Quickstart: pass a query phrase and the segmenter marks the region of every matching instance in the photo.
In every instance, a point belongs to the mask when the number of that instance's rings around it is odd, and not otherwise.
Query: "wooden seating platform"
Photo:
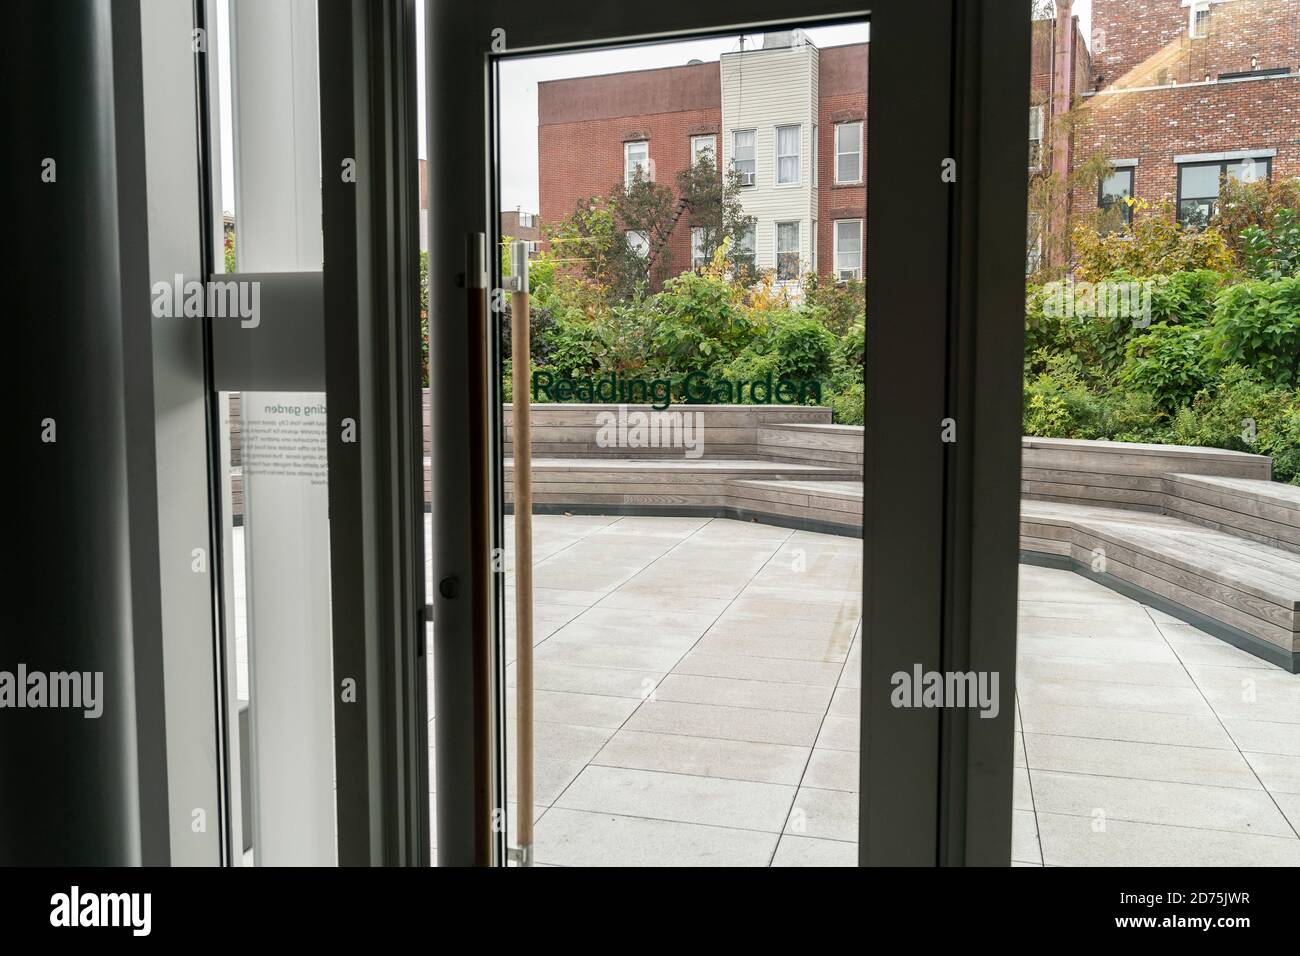
[[[1022,469],[1021,551],[1026,562],[1069,568],[1164,611],[1293,672],[1300,670],[1300,487],[1270,482],[1271,461],[1268,457],[1220,449],[1026,438]]]
[[[1291,671],[1300,671],[1300,487],[1272,482],[1269,457],[1221,449],[1026,437],[1023,444],[1020,557],[1023,562],[1068,568],[1181,619]],[[791,406],[674,406],[664,421],[679,430],[665,433],[672,440],[641,448],[629,434],[610,442],[610,414],[651,413],[649,406],[537,405],[533,408],[535,510],[546,513],[701,515],[730,517],[857,537],[863,528],[863,429],[831,424],[829,409]],[[504,450],[506,507],[511,507],[511,436],[507,427]],[[235,476],[236,512],[240,488]]]

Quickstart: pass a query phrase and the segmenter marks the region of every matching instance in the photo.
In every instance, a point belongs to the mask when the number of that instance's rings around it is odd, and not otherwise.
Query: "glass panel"
[[[734,138],[734,148],[733,163],[737,172],[748,176],[752,178],[756,171],[755,145],[756,141],[756,131],[752,130],[735,131]]]
[[[229,679],[234,683],[229,728],[238,741],[230,751],[237,764],[231,775],[243,790],[236,804],[243,838],[234,855],[245,865],[334,865],[336,844],[328,498],[325,401],[324,393],[226,392],[219,396],[223,428],[223,469],[227,492],[223,510],[228,559],[227,634],[234,644]]]
[[[1194,199],[1217,198],[1222,167],[1216,164],[1212,165],[1186,166],[1180,170],[1181,195],[1182,199]]]
[[[505,208],[537,208],[547,236],[532,272],[528,357],[508,351],[502,379],[507,427],[500,458],[506,492],[505,530],[507,773],[511,840],[517,828],[518,653],[529,641],[516,633],[515,542],[515,402],[528,395],[532,436],[533,624],[537,863],[567,865],[852,865],[857,861],[861,560],[864,283],[808,282],[800,271],[815,261],[834,272],[834,230],[808,227],[833,220],[830,209],[865,208],[865,186],[816,191],[802,172],[802,134],[830,107],[866,113],[866,29],[860,24],[810,30],[805,44],[790,34],[715,37],[500,61],[500,194]],[[716,178],[695,176],[681,113],[611,117],[607,106],[631,88],[678,104],[700,128],[718,129],[723,156]],[[620,202],[623,129],[678,148],[657,148],[651,204]],[[624,253],[624,234],[653,237],[649,275]],[[728,268],[714,270],[703,256],[727,242]],[[791,184],[775,190],[778,144]],[[739,182],[762,162],[763,181],[753,189]],[[573,213],[596,206],[603,228]],[[760,422],[775,429],[772,443],[758,440]],[[503,343],[516,319],[502,316]],[[690,215],[675,216],[689,192]],[[848,239],[862,249],[861,226]],[[554,95],[536,98],[542,81]]]
[[[1264,330],[1299,314],[1286,300],[1300,266],[1290,251],[1300,167],[1291,153],[1298,122],[1289,111],[1294,75],[1226,79],[1226,74],[1293,67],[1300,36],[1296,4],[1266,0],[1217,3],[1073,4],[1034,3],[1031,102],[1045,106],[1042,168],[1031,174],[1025,332],[1017,699],[1012,859],[1028,865],[1133,867],[1271,864],[1262,834],[1277,832],[1294,853],[1294,825],[1275,812],[1288,801],[1286,782],[1256,770],[1279,738],[1257,736],[1300,730],[1299,710],[1280,701],[1300,701],[1293,632],[1274,633],[1215,582],[1275,580],[1283,603],[1300,596],[1295,550],[1280,533],[1266,534],[1250,519],[1266,502],[1295,497],[1300,471],[1292,422],[1300,411],[1297,350]],[[1114,213],[1078,199],[1095,195],[1105,204],[1132,195],[1131,222],[1116,225]],[[1198,762],[1210,753],[1219,767],[1208,776]],[[1196,712],[1172,715],[1183,696]],[[1211,842],[1234,854],[1206,857]],[[1202,492],[1232,488],[1231,499]]]
[[[837,154],[836,181],[844,183],[861,181],[861,137],[862,127],[860,123],[836,125],[836,144]]]
[[[797,183],[800,176],[800,127],[778,127],[777,132],[777,182],[783,184]]]

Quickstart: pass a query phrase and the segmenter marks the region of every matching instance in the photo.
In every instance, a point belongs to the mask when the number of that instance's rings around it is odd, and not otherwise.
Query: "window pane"
[[[743,174],[753,175],[756,171],[755,152],[755,144],[756,134],[754,130],[745,130],[741,131],[735,131],[733,143],[733,163],[736,170]]]
[[[1268,164],[1266,160],[1247,159],[1239,162],[1229,163],[1227,167],[1227,175],[1237,181],[1247,183],[1259,181],[1267,178],[1268,170]]]
[[[1181,195],[1183,199],[1194,198],[1214,198],[1218,196],[1219,188],[1220,167],[1216,164],[1206,166],[1183,166],[1180,171],[1181,181]]]
[[[796,126],[777,127],[777,182],[784,184],[795,183],[799,181],[800,127]]]

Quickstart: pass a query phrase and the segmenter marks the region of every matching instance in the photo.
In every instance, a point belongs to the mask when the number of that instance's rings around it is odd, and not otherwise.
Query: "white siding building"
[[[754,253],[758,270],[774,270],[781,281],[793,281],[816,268],[817,165],[816,148],[819,51],[800,30],[764,35],[762,47],[721,55],[721,142],[724,169],[732,165],[746,178],[739,194],[746,213],[755,217]]]

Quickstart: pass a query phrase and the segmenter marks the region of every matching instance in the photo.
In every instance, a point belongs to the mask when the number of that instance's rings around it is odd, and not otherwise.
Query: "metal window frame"
[[[419,263],[415,0],[319,0],[318,7],[320,72],[325,379],[329,414],[329,486],[334,675],[357,680],[357,703],[344,703],[335,694],[338,844],[339,865],[428,865],[430,852],[429,827],[426,623]],[[342,418],[356,419],[358,442],[338,441]],[[344,182],[339,171],[345,157],[357,160],[356,182]]]
[[[870,18],[873,49],[868,68],[872,119],[867,135],[869,324],[864,520],[863,721],[860,800],[860,863],[921,865],[1003,864],[1010,860],[1023,322],[1023,236],[1027,178],[1005,175],[1024,158],[1024,104],[1029,101],[1030,18],[1027,3],[944,0],[940,3],[753,0],[733,23],[692,0],[663,0],[649,29],[640,13],[621,5],[555,0],[543,10],[519,0],[433,0],[427,22],[428,129],[465,129],[465,137],[439,138],[429,144],[430,194],[430,314],[446,318],[430,325],[431,374],[441,377],[431,421],[438,445],[433,468],[433,577],[474,575],[467,525],[468,437],[463,409],[437,404],[440,396],[465,398],[465,235],[497,237],[495,65],[497,58],[661,38]],[[489,859],[479,855],[470,825],[477,795],[474,755],[500,745],[500,727],[478,740],[473,733],[468,617],[454,600],[435,595],[438,710],[438,852],[440,864],[502,863],[504,836],[497,832]],[[889,705],[890,676],[916,663],[930,670],[985,670],[1000,673],[1000,713],[995,719]],[[940,441],[943,418],[957,421],[958,441]],[[492,54],[493,31],[504,31],[508,50]],[[957,181],[943,181],[943,162],[957,160]]]
[[[1246,150],[1223,154],[1222,158],[1215,159],[1178,162],[1175,156],[1176,169],[1175,217],[1178,224],[1186,224],[1182,212],[1182,204],[1185,198],[1195,201],[1213,198],[1211,216],[1218,205],[1219,193],[1212,197],[1189,196],[1185,197],[1183,191],[1183,172],[1188,169],[1198,168],[1217,167],[1219,171],[1218,181],[1220,190],[1229,165],[1247,159],[1252,159],[1263,162],[1265,166],[1264,180],[1271,180],[1274,156],[1267,151],[1254,152]]]
[[[1136,164],[1121,166],[1114,166],[1112,175],[1123,173],[1128,175],[1128,197],[1133,197],[1135,185],[1135,174]],[[1097,204],[1099,209],[1107,209],[1123,200],[1109,202],[1105,201],[1104,183],[1109,176],[1098,180],[1097,197]],[[1122,213],[1124,224],[1132,224],[1133,207],[1123,202]]]

